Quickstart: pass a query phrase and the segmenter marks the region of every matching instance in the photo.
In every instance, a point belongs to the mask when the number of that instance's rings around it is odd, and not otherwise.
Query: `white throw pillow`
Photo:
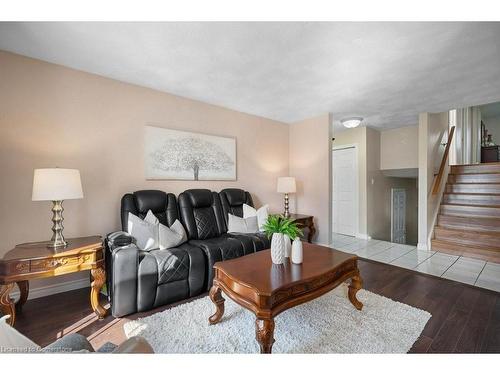
[[[263,227],[266,222],[268,218],[269,214],[268,210],[269,206],[268,204],[264,205],[257,210],[254,208],[246,204],[243,204],[243,218],[247,218],[255,216],[257,217],[257,219],[259,231],[263,231],[264,229]]]
[[[179,220],[175,220],[175,222],[169,227],[159,223],[159,245],[161,250],[166,249],[173,248],[187,241],[187,235],[185,230],[183,226]]]
[[[255,233],[259,231],[258,224],[257,216],[253,216],[246,218],[242,218],[228,213],[228,233]]]
[[[159,220],[158,219],[151,210],[148,210],[148,211],[144,219],[144,221],[145,221],[149,223],[154,225],[158,225],[159,224]]]
[[[159,248],[158,220],[150,210],[148,212],[144,220],[129,212],[128,221],[128,232],[131,236],[135,238],[136,244],[139,249],[146,251],[154,250]]]

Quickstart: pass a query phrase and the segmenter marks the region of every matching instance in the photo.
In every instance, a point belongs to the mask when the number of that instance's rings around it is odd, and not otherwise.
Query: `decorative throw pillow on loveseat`
[[[154,215],[152,211],[148,210],[147,214],[143,220],[129,212],[129,219],[128,224],[129,234],[135,238],[137,247],[142,250],[147,251],[158,249],[167,249],[175,247],[187,241],[187,235],[183,226],[178,219],[169,227],[159,222],[158,218]]]
[[[255,233],[259,231],[257,216],[253,216],[246,218],[242,218],[228,213],[228,233]]]
[[[175,222],[169,227],[160,223],[159,224],[159,243],[160,249],[167,249],[176,247],[187,241],[187,235],[185,230],[183,226],[179,220],[175,220]]]
[[[268,210],[269,205],[264,205],[257,210],[254,208],[246,204],[243,204],[243,218],[257,217],[258,227],[259,231],[263,231],[264,229],[263,227],[269,215]]]
[[[128,221],[128,233],[133,237],[138,248],[142,250],[147,251],[153,250],[159,248],[158,220],[150,210],[148,212],[144,220],[129,212]]]

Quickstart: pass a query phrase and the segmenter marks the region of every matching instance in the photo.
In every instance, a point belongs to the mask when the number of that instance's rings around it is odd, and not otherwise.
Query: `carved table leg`
[[[15,312],[15,306],[12,299],[10,297],[10,293],[14,287],[14,283],[7,284],[0,284],[0,310],[3,315],[10,315],[9,323],[12,327],[15,322],[16,313]]]
[[[16,304],[16,309],[19,313],[21,311],[28,298],[29,292],[29,281],[25,280],[26,281],[19,281],[16,283],[20,291],[20,297],[17,303]]]
[[[312,240],[316,232],[313,219],[311,218],[308,222],[308,227],[309,231],[308,236],[308,242],[311,243],[312,243]]]
[[[356,275],[352,277],[351,282],[348,288],[348,295],[350,302],[354,305],[356,309],[361,310],[363,306],[363,304],[357,299],[356,294],[362,287],[362,280],[358,272]]]
[[[256,338],[260,346],[260,354],[270,354],[272,350],[273,343],[275,342],[274,337],[274,330],[275,326],[274,319],[261,319],[257,318],[255,323],[256,329]]]
[[[105,282],[106,276],[104,268],[100,267],[91,270],[91,273],[93,280],[91,284],[91,291],[90,300],[92,308],[99,319],[103,319],[108,311],[100,305],[99,298],[100,293],[101,289]]]
[[[209,322],[210,324],[214,324],[218,323],[221,319],[224,313],[224,303],[225,299],[222,296],[220,287],[214,283],[214,284],[211,288],[209,294],[210,298],[212,301],[216,306],[216,311],[213,315],[209,317]]]

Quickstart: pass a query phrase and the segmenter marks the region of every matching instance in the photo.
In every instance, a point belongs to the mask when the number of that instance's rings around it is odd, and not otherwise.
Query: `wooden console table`
[[[294,214],[290,213],[289,218],[293,220],[297,225],[300,229],[307,228],[308,230],[307,236],[307,240],[310,244],[312,241],[312,239],[316,232],[316,230],[314,224],[313,216],[309,215],[298,214]]]
[[[47,242],[27,243],[18,245],[0,258],[0,311],[11,316],[9,323],[14,326],[16,314],[16,308],[19,312],[28,297],[29,289],[29,280],[50,277],[87,270],[91,271],[92,278],[90,302],[95,313],[100,319],[104,317],[107,310],[99,304],[99,294],[106,278],[105,274],[104,255],[101,236],[79,238],[69,239],[67,248],[51,249],[47,247]],[[15,306],[10,295],[15,283],[19,286],[20,298]]]

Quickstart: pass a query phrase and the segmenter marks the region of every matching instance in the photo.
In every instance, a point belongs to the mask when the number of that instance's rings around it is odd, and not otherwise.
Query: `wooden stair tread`
[[[500,186],[500,182],[455,182],[457,183],[453,182],[454,183],[447,182],[447,185],[464,185],[468,186],[473,185],[496,185]]]
[[[450,215],[439,213],[438,216],[438,226],[449,228],[466,229],[468,228],[479,231],[500,231],[500,218],[492,217],[478,217],[464,216]]]
[[[483,231],[471,229],[450,228],[446,227],[436,226],[434,232],[434,239],[465,246],[472,246],[476,248],[486,249],[498,251],[500,252],[500,232],[490,231],[485,230]]]
[[[444,195],[464,195],[483,196],[499,196],[500,198],[500,193],[479,193],[469,192],[471,193],[463,192],[455,192],[457,193],[444,192]]]
[[[480,204],[456,203],[442,203],[441,206],[458,206],[463,207],[461,206],[470,207],[479,208],[477,207],[486,208],[500,208],[500,205],[495,205],[487,204],[489,205]]]
[[[472,166],[476,167],[487,166],[496,166],[496,165],[500,166],[500,162],[492,162],[488,163],[483,163],[467,164],[451,165],[452,169],[454,167],[468,167]]]
[[[458,255],[464,255],[481,259],[500,262],[500,162],[496,163],[472,164],[451,166],[450,170],[440,205],[437,221],[431,242],[433,249],[440,251]]]
[[[500,232],[496,231],[481,230],[473,229],[462,229],[445,227],[438,225],[434,229],[440,230],[454,232],[461,232],[466,233],[472,235],[478,235],[480,236],[485,235],[497,237],[500,239]]]
[[[478,250],[484,252],[490,252],[497,253],[500,257],[500,249],[496,247],[481,246],[465,244],[461,244],[456,242],[454,242],[447,240],[435,239],[430,240],[435,243],[437,243],[444,246],[454,247],[460,247],[468,249],[469,248],[474,250]]]
[[[489,249],[485,247],[478,247],[471,245],[467,245],[440,240],[436,239],[431,239],[431,248],[436,251],[441,252],[485,260],[485,261],[500,262],[500,251],[495,249]]]

